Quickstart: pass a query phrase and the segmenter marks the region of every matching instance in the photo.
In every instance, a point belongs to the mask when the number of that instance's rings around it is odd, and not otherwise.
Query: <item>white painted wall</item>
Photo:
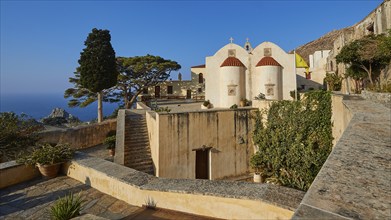
[[[228,108],[235,104],[239,105],[241,99],[245,97],[245,72],[244,67],[228,66],[223,66],[225,67],[220,67],[220,79],[221,77],[220,86],[220,106],[218,107]],[[228,93],[228,89],[231,88],[235,90],[235,95],[229,95]]]
[[[258,95],[261,91],[261,93],[265,94],[266,99],[275,100],[280,100],[283,98],[283,94],[282,90],[283,86],[282,77],[282,68],[278,66],[257,66],[256,69],[257,85],[258,85],[254,90]],[[274,84],[273,90],[273,94],[268,94],[266,87],[267,84]]]

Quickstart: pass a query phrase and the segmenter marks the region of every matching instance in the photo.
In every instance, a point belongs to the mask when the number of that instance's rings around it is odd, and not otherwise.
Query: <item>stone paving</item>
[[[110,219],[121,219],[128,216],[133,213],[139,212],[143,210],[142,208],[130,205],[111,196],[102,193],[69,177],[61,176],[56,178],[47,180],[40,178],[13,186],[0,190],[0,219],[50,219],[49,211],[51,207],[58,198],[66,195],[71,192],[75,194],[79,193],[85,201],[82,214],[87,213]]]

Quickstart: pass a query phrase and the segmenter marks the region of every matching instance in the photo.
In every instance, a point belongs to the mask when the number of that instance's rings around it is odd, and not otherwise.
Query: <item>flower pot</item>
[[[43,165],[37,164],[39,170],[44,177],[49,178],[53,178],[57,176],[61,165],[61,163],[59,163],[55,164]]]
[[[246,102],[244,101],[240,101],[240,107],[245,107],[246,106]]]
[[[261,183],[262,181],[262,179],[261,174],[258,174],[254,173],[253,181],[257,183]]]
[[[114,156],[115,154],[115,149],[109,149],[109,154],[110,156]]]

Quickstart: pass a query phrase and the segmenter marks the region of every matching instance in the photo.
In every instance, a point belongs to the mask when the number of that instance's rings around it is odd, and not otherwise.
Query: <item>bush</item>
[[[116,143],[116,136],[114,135],[112,136],[106,137],[105,141],[104,139],[104,144],[108,145],[107,146],[107,149],[115,149]]]
[[[238,108],[237,104],[235,104],[231,106],[230,109],[237,109]]]
[[[327,84],[330,91],[340,91],[342,86],[342,77],[335,73],[326,73],[326,76],[324,80]]]
[[[263,160],[262,161],[262,156],[261,156],[259,151],[255,153],[250,159],[250,164],[251,168],[253,168],[256,174],[260,174],[258,173],[262,172],[262,169],[265,168],[265,164]]]
[[[332,147],[331,100],[331,93],[324,91],[318,90],[306,93],[301,101],[294,102],[290,101],[281,101],[272,103],[267,116],[267,122],[263,123],[264,114],[258,111],[255,117],[254,136],[254,143],[259,147],[260,163],[266,165],[270,172],[268,173],[269,177],[277,179],[280,184],[291,187],[303,190],[307,190],[316,176],[331,151]]]
[[[69,145],[65,144],[58,144],[54,146],[53,146],[49,144],[43,144],[39,147],[34,149],[31,153],[26,151],[23,155],[16,159],[18,163],[29,165],[34,165],[38,164],[43,165],[55,164],[65,162],[69,160],[73,157],[74,150],[69,147]]]
[[[262,100],[266,99],[265,94],[261,93],[260,93],[255,97],[253,98],[256,100]]]
[[[75,196],[71,193],[62,198],[59,198],[51,208],[50,210],[51,218],[55,220],[68,220],[73,218],[79,216],[84,202],[81,198],[80,195]]]
[[[161,107],[159,108],[158,108],[154,111],[157,112],[167,112],[167,113],[171,112],[171,109],[167,107],[163,107],[165,108]]]
[[[19,116],[12,112],[0,112],[0,154],[7,160],[11,160],[15,159],[17,155],[21,152],[25,150],[29,147],[34,146],[39,139],[38,132],[44,129],[44,127],[33,119],[28,116],[24,114]]]
[[[203,102],[203,106],[208,107],[210,105],[210,101],[208,100],[207,100]]]

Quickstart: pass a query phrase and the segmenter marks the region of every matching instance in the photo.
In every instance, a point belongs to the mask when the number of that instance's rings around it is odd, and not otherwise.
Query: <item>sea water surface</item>
[[[68,100],[64,98],[62,94],[0,94],[0,112],[8,112],[12,111],[18,114],[24,113],[38,120],[39,120],[49,115],[54,108],[60,108],[64,109],[69,113],[83,121],[88,121],[93,120],[97,118],[97,102],[93,103],[86,107],[82,108],[77,107],[71,108],[67,105]],[[112,104],[108,103],[103,103],[103,109],[104,115],[107,116],[111,115],[114,110],[119,106],[115,103]]]

